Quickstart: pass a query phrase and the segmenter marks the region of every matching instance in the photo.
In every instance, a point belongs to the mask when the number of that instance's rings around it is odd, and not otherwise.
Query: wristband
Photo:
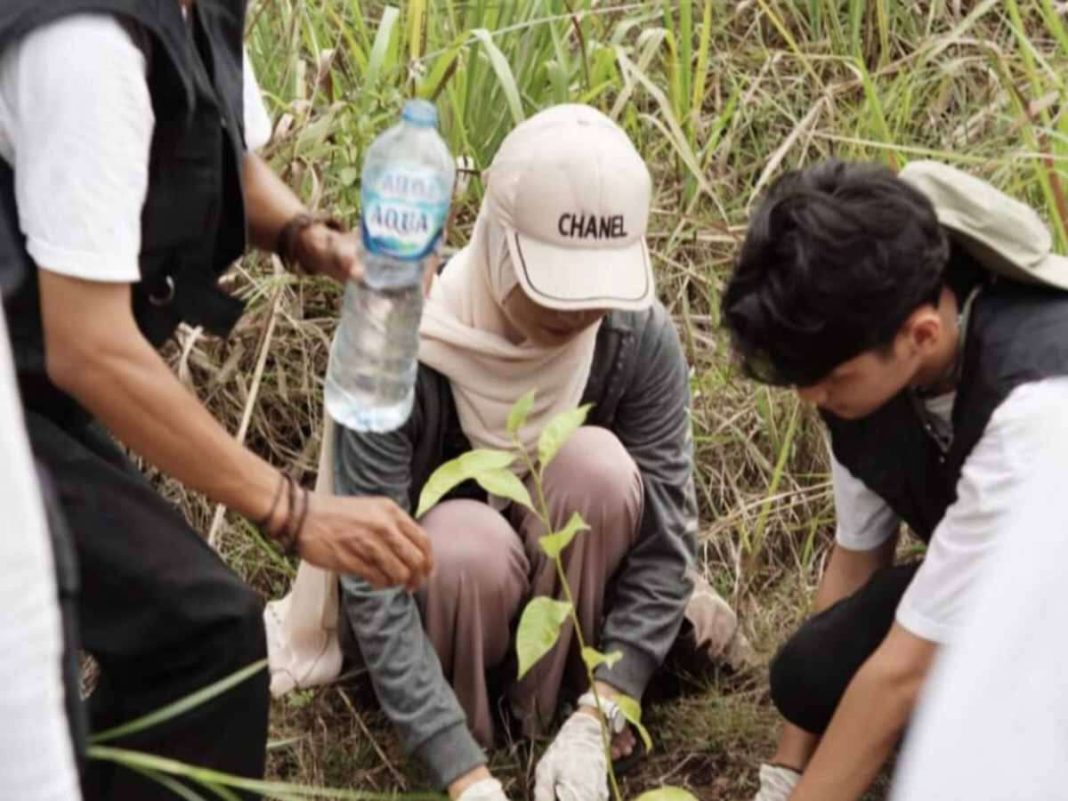
[[[343,225],[336,219],[311,214],[307,212],[301,212],[290,219],[282,228],[276,241],[275,252],[281,260],[287,269],[299,274],[306,272],[297,257],[296,248],[300,235],[308,228],[316,224],[322,224],[334,231],[341,232],[345,230]]]
[[[279,479],[269,510],[263,518],[253,521],[259,531],[264,534],[269,535],[268,529],[277,509],[287,483],[286,477],[283,473],[279,473]]]
[[[591,690],[578,697],[577,706],[598,709],[608,725],[611,734],[616,735],[622,733],[627,724],[626,718],[618,704],[609,698],[595,696]]]

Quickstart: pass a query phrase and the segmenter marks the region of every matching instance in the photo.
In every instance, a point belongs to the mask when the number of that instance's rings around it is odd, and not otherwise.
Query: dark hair
[[[818,382],[838,365],[868,350],[888,346],[908,316],[924,303],[937,302],[949,253],[949,244],[928,199],[883,166],[832,161],[786,174],[774,183],[755,212],[722,301],[723,318],[731,336],[733,348],[747,374],[764,383],[805,386]]]

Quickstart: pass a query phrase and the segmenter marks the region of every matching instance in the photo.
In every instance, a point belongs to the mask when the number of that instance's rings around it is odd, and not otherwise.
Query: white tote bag
[[[339,602],[338,575],[301,561],[296,578],[289,593],[281,599],[268,603],[264,613],[267,642],[271,692],[276,698],[294,689],[302,689],[327,684],[337,679],[341,672],[342,654],[338,638]],[[324,413],[324,426],[315,491],[333,495],[335,424],[329,414]]]

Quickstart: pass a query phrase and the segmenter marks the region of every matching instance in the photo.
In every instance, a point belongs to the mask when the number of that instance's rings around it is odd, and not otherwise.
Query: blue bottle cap
[[[419,127],[436,127],[438,120],[437,108],[434,104],[425,100],[406,100],[402,112],[402,119],[406,122]]]

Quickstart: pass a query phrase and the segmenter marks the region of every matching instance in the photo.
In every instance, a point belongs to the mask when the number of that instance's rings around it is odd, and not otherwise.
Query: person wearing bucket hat
[[[786,722],[775,757],[761,768],[758,801],[845,801],[859,798],[891,752],[909,718],[938,648],[954,640],[969,607],[971,590],[996,543],[1010,535],[1014,510],[1037,487],[1047,455],[1068,453],[1068,260],[1052,252],[1051,235],[1034,210],[951,166],[929,161],[912,162],[898,174],[880,166],[832,161],[785,175],[772,186],[754,214],[722,302],[725,323],[743,371],[760,382],[794,387],[801,398],[817,407],[828,432],[837,523],[835,542],[816,597],[816,614],[787,641],[771,664],[771,696]],[[928,547],[923,560],[892,564],[902,522]],[[1037,515],[1052,534],[1059,533],[1059,517]]]
[[[536,544],[543,531],[534,515],[467,486],[445,499],[421,520],[435,551],[436,570],[419,594],[374,590],[358,577],[342,577],[342,625],[368,668],[381,706],[395,724],[407,749],[427,770],[433,783],[468,801],[505,797],[487,769],[484,749],[493,746],[501,711],[530,735],[552,722],[562,697],[583,696],[537,768],[535,798],[608,798],[600,713],[617,729],[614,751],[621,758],[636,746],[614,699],[621,692],[638,699],[683,629],[691,645],[726,658],[740,658],[746,645],[730,607],[692,570],[696,516],[689,414],[688,370],[672,320],[657,300],[646,235],[651,195],[651,176],[625,133],[610,118],[587,106],[563,105],[545,110],[516,127],[503,141],[486,175],[485,196],[468,245],[450,259],[432,288],[424,311],[414,412],[402,429],[382,435],[339,429],[335,473],[339,493],[387,495],[411,509],[435,468],[473,447],[512,449],[507,423],[512,404],[535,389],[534,405],[518,439],[536,457],[538,436],[554,415],[590,402],[590,415],[545,471],[545,493],[555,526],[579,511],[590,526],[564,553],[566,572],[588,642],[623,658],[597,671],[601,713],[591,699],[570,633],[518,683],[509,653],[516,619],[528,599],[561,592],[553,566]]]

